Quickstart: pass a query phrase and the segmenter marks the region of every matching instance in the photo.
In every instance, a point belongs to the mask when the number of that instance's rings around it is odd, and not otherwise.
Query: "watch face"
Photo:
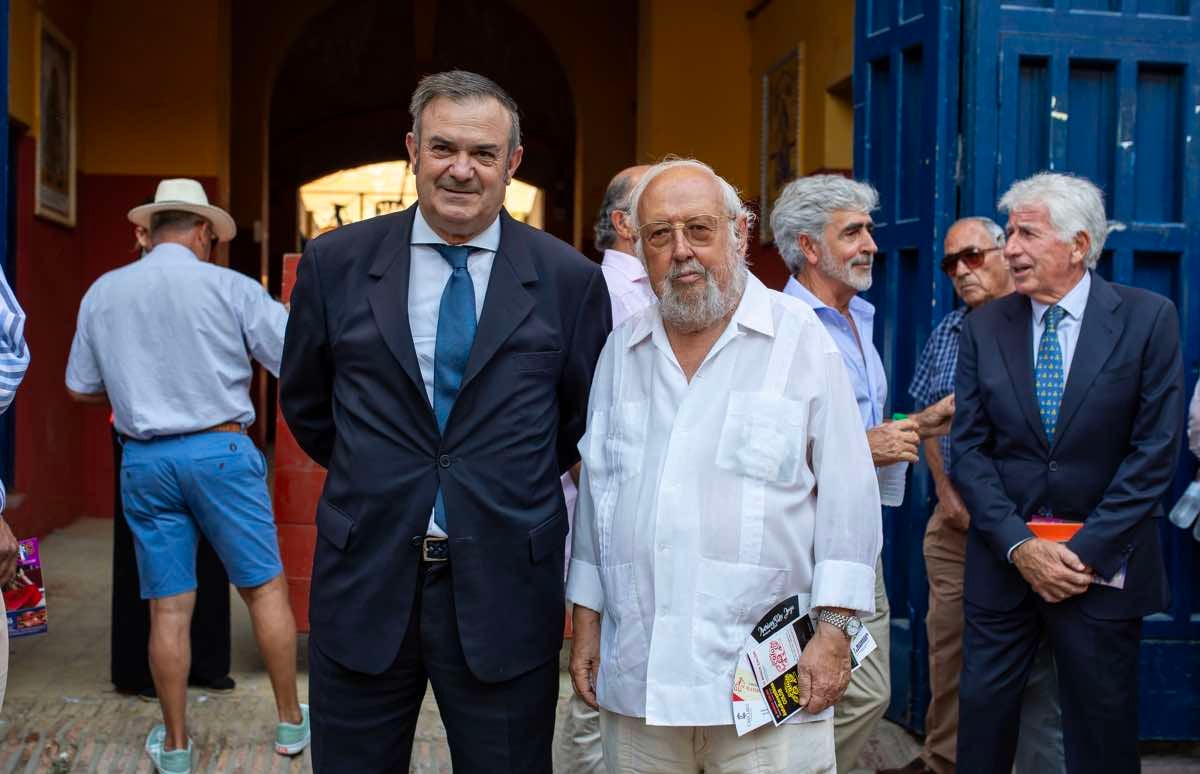
[[[852,638],[858,634],[862,626],[861,620],[855,617],[851,617],[848,622],[845,629],[846,634]]]

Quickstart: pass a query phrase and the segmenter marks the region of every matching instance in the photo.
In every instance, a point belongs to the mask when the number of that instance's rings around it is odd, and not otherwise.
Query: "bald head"
[[[597,250],[603,251],[611,249],[629,254],[633,253],[635,236],[626,226],[627,217],[626,206],[629,193],[640,179],[643,173],[648,169],[648,165],[637,165],[625,169],[616,174],[610,182],[606,190],[604,200],[598,213],[594,229],[594,243]]]

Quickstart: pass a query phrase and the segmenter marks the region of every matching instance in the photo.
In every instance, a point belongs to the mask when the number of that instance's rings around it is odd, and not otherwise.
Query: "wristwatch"
[[[859,632],[862,626],[862,622],[858,617],[835,612],[826,608],[822,608],[817,616],[817,620],[827,622],[840,630],[845,634],[847,638],[852,640]]]

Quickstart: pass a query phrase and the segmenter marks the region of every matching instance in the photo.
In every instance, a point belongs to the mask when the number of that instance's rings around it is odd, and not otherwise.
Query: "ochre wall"
[[[852,116],[837,108],[828,94],[829,88],[850,77],[853,68],[854,4],[843,0],[774,0],[748,23],[751,46],[750,78],[751,110],[749,157],[757,173],[761,151],[762,111],[762,76],[802,42],[804,75],[800,131],[801,143],[799,171],[806,175],[817,170],[850,169],[853,163],[853,133]]]
[[[640,4],[639,27],[637,101],[637,154],[639,161],[654,162],[669,154],[694,157],[706,162],[749,198],[755,196],[757,171],[746,151],[751,138],[753,105],[748,82],[751,59],[751,43],[742,2],[697,3],[686,0],[645,0]]]

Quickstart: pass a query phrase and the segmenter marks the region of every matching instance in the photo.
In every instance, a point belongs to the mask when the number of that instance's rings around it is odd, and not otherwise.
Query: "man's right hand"
[[[954,529],[964,532],[969,528],[970,516],[965,504],[953,484],[947,480],[935,486],[940,508],[940,512],[945,522]]]
[[[5,520],[0,519],[0,584],[8,583],[16,574],[19,548],[17,540]]]
[[[1033,538],[1021,544],[1012,552],[1012,561],[1026,581],[1047,603],[1056,603],[1083,593],[1089,588],[1094,575],[1075,553],[1062,544],[1038,538]]]
[[[579,605],[574,605],[572,615],[573,634],[569,665],[569,671],[575,691],[588,706],[595,710],[599,710],[595,690],[595,679],[598,672],[599,662],[601,619],[600,613]]]
[[[867,438],[874,465],[880,467],[900,462],[916,463],[918,459],[918,445],[920,440],[917,423],[911,419],[904,419],[881,424],[867,431]]]

